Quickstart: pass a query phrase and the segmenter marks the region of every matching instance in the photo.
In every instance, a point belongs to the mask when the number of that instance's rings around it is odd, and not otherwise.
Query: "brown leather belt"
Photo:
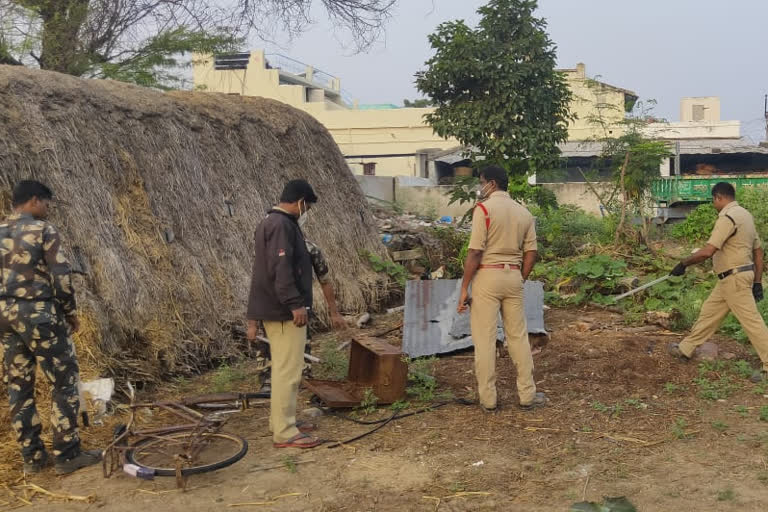
[[[743,266],[734,268],[721,273],[717,274],[718,278],[721,280],[733,274],[754,270],[754,264],[749,264]]]
[[[481,269],[504,269],[508,268],[512,270],[519,270],[520,266],[518,265],[506,264],[494,264],[484,265],[482,264],[478,267]]]

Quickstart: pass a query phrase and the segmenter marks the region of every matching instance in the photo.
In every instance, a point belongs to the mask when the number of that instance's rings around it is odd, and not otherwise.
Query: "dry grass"
[[[311,116],[276,101],[199,93],[166,94],[116,82],[78,79],[52,73],[0,66],[0,206],[8,209],[8,190],[19,179],[34,178],[49,184],[59,198],[68,203],[55,209],[51,221],[60,228],[71,257],[77,252],[90,274],[76,279],[84,329],[76,341],[85,371],[93,376],[111,375],[151,384],[175,374],[198,371],[243,354],[242,341],[232,334],[234,325],[242,325],[252,264],[252,234],[288,179],[306,178],[321,198],[307,227],[307,235],[327,253],[341,311],[355,313],[382,299],[382,276],[371,271],[360,255],[362,249],[384,255],[363,195],[328,131]],[[326,317],[325,305],[317,288],[315,305],[322,322]],[[8,418],[0,417],[0,428],[6,428]],[[164,237],[171,231],[175,239],[169,244]],[[230,217],[226,202],[232,205],[233,213]]]

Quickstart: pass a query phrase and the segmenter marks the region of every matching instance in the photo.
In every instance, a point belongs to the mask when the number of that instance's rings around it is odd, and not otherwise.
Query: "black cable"
[[[394,420],[408,417],[416,415],[436,409],[452,403],[457,403],[463,405],[472,405],[472,402],[464,399],[453,399],[455,400],[443,402],[411,412],[403,414],[394,413],[389,418],[369,421],[359,420],[328,410],[330,414],[353,422],[359,424],[368,425],[379,424],[375,428],[362,434],[344,441],[325,441],[336,443],[326,448],[331,449],[336,448],[345,444],[349,444],[374,433],[382,428]]]

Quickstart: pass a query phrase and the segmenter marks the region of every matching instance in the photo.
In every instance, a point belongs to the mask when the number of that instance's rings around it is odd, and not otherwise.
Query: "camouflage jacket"
[[[319,283],[324,284],[330,281],[329,270],[326,260],[321,250],[316,245],[309,241],[305,241],[307,249],[309,253],[314,271]]]
[[[65,315],[75,314],[76,309],[75,294],[71,278],[72,268],[60,250],[61,241],[58,231],[48,222],[35,219],[29,215],[13,214],[0,224],[0,300],[11,298],[33,301],[51,301],[55,303],[59,312]]]

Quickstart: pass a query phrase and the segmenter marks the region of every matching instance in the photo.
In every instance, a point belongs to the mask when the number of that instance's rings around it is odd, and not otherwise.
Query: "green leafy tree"
[[[131,81],[150,86],[178,85],[182,65],[189,65],[189,58],[181,59],[193,53],[218,53],[236,50],[251,36],[269,40],[276,32],[291,37],[303,31],[313,22],[312,7],[321,3],[332,22],[361,50],[368,48],[380,34],[397,0],[137,0],[0,0],[0,63],[32,66],[78,76],[109,78]]]
[[[513,176],[526,176],[539,170],[555,168],[559,153],[558,144],[567,140],[571,93],[564,76],[555,70],[556,58],[555,46],[547,34],[545,21],[534,14],[537,4],[536,0],[492,0],[478,11],[482,19],[474,29],[459,20],[442,23],[428,39],[436,54],[426,62],[426,70],[416,73],[416,85],[429,98],[437,110],[424,117],[437,134],[445,138],[454,137],[465,147],[469,157],[475,160],[482,158],[486,163],[503,166]]]

